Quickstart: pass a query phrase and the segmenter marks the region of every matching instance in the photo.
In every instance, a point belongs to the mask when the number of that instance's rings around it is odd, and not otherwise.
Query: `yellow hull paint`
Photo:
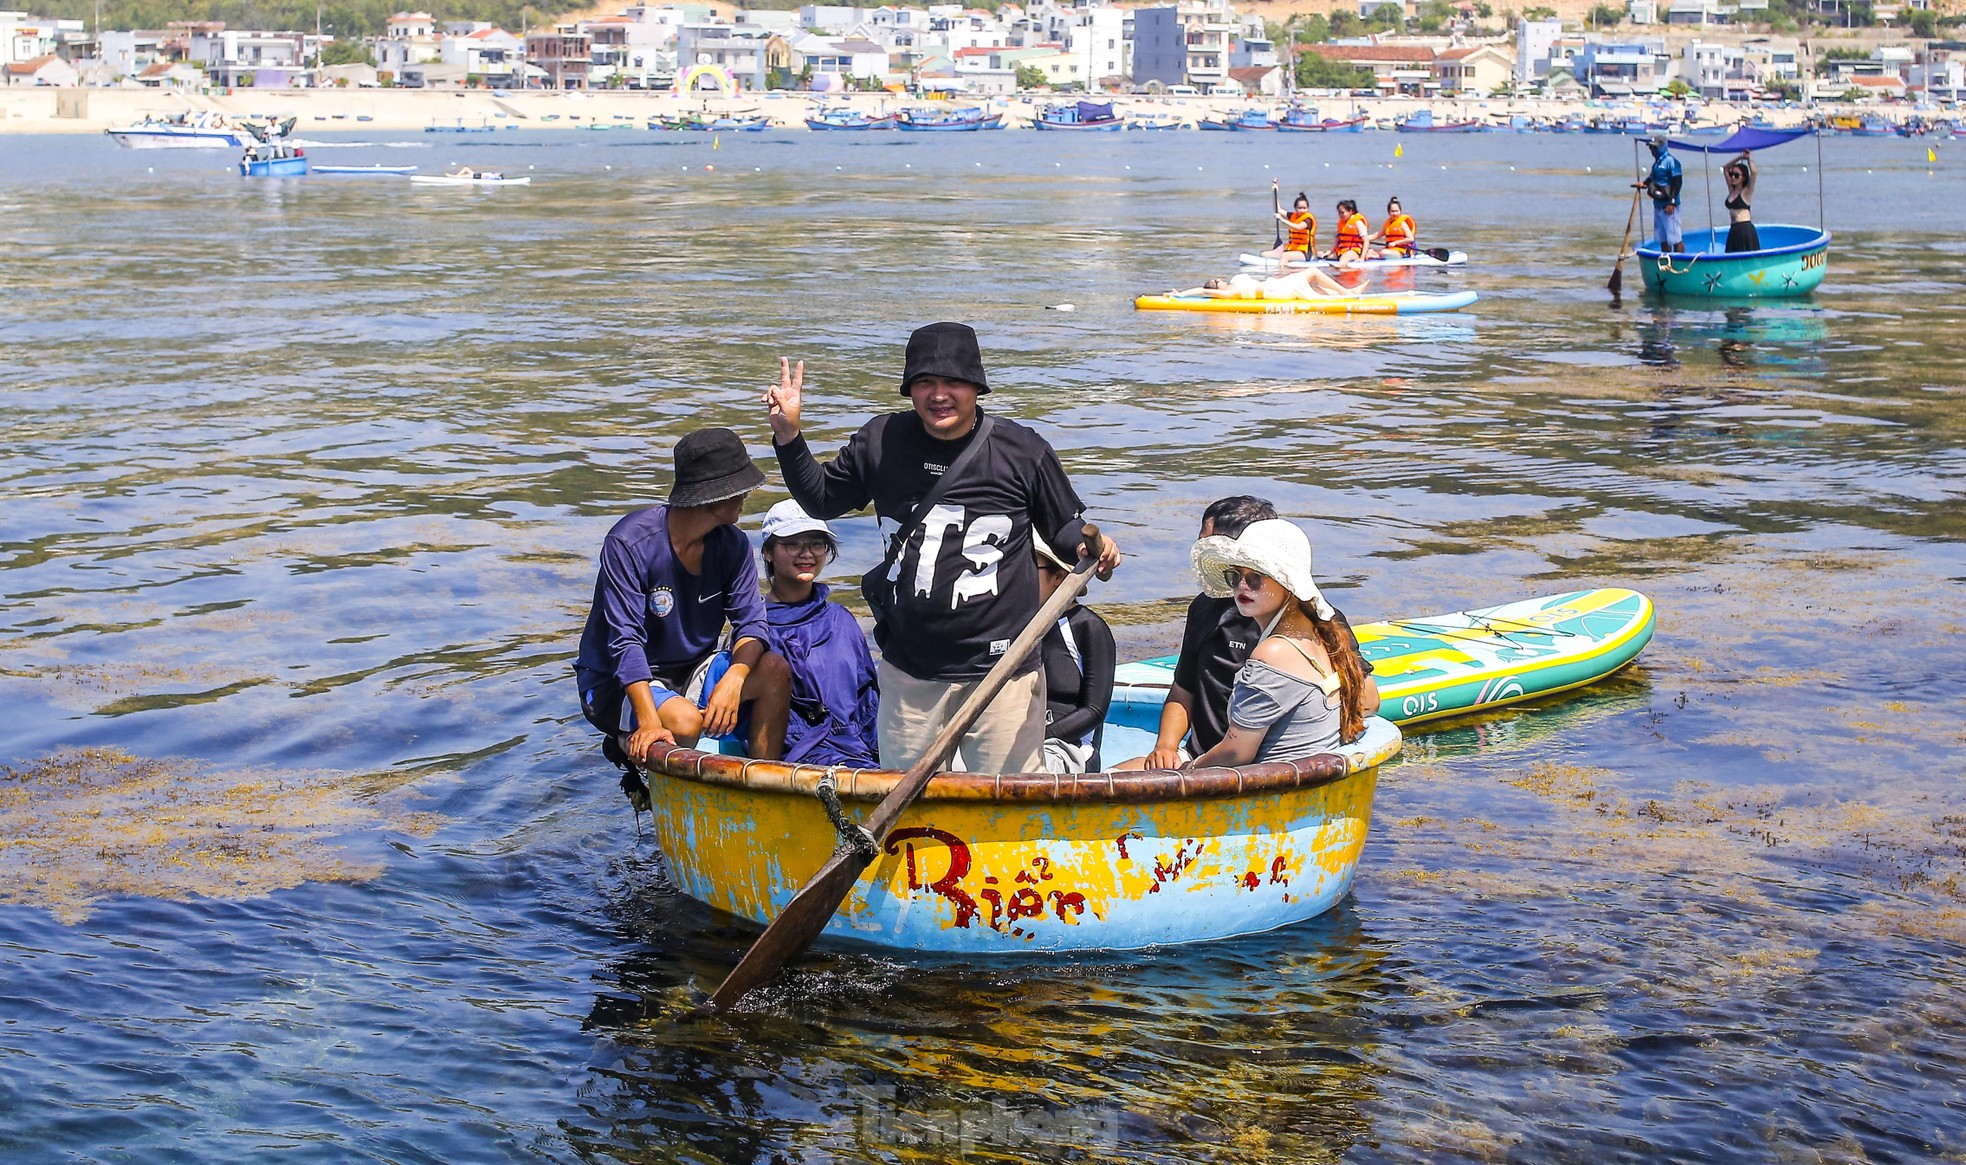
[[[1137,802],[1075,801],[923,800],[883,840],[883,850],[828,927],[828,934],[893,947],[980,953],[1042,949],[1124,949],[1211,939],[1271,929],[1323,913],[1348,891],[1368,830],[1378,769],[1369,766],[1322,785],[1224,798]],[[758,923],[775,916],[832,852],[838,840],[819,803],[810,796],[713,784],[651,772],[656,831],[675,881],[686,894]]]

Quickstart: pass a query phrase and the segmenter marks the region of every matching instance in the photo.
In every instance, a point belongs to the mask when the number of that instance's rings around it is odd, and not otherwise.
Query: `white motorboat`
[[[134,125],[104,130],[120,145],[129,148],[241,148],[247,144],[249,136],[218,114],[199,111],[191,113],[171,115],[150,115]]]
[[[410,180],[413,184],[454,186],[471,185],[488,185],[493,186],[530,184],[531,176],[507,177],[501,171],[477,170],[470,167],[463,167],[458,170],[438,175],[411,175]]]

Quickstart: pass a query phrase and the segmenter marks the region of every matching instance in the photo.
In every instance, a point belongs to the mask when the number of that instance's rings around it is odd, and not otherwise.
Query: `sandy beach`
[[[640,123],[647,118],[695,112],[764,114],[780,125],[799,127],[814,108],[850,105],[870,113],[932,103],[894,94],[745,93],[734,96],[626,91],[530,91],[366,89],[236,90],[226,93],[112,89],[66,90],[43,87],[0,91],[0,133],[92,133],[137,122],[146,115],[206,110],[234,117],[297,118],[296,132],[366,126],[389,131],[420,131],[431,126],[513,125],[530,129],[585,130],[597,124]],[[1437,119],[1486,118],[1519,114],[1542,118],[1602,114],[1610,104],[1537,99],[1362,98],[1304,96],[1327,117],[1401,118],[1420,108],[1432,108]],[[1277,107],[1280,99],[1122,96],[1111,100],[1131,116],[1196,120],[1252,106]],[[1727,124],[1764,113],[1779,124],[1800,123],[1807,111],[1707,102],[1689,110],[1700,124]],[[950,105],[988,102],[1004,110],[1008,126],[1027,125],[1037,109],[1072,97],[1038,94],[1007,98],[959,98]],[[59,116],[57,93],[81,94],[81,116]]]

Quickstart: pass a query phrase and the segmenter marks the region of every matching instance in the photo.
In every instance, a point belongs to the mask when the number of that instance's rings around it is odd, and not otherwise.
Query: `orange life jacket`
[[[1362,255],[1365,248],[1365,241],[1369,228],[1363,216],[1355,213],[1341,221],[1337,229],[1337,240],[1334,253],[1356,252]]]
[[[1316,235],[1316,220],[1314,214],[1308,211],[1299,212],[1293,210],[1288,216],[1289,226],[1286,245],[1286,250],[1302,252],[1308,255],[1314,247]]]
[[[1387,247],[1412,250],[1416,235],[1416,224],[1411,216],[1401,213],[1388,216],[1382,233]]]

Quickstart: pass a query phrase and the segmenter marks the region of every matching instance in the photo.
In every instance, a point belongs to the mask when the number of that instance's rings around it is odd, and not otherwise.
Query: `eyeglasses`
[[[822,556],[830,551],[830,543],[822,538],[810,538],[806,539],[784,539],[777,541],[776,545],[794,557],[809,556]]]
[[[1223,571],[1222,577],[1227,588],[1233,591],[1240,587],[1253,591],[1260,591],[1269,577],[1257,571],[1238,568],[1228,568]]]

